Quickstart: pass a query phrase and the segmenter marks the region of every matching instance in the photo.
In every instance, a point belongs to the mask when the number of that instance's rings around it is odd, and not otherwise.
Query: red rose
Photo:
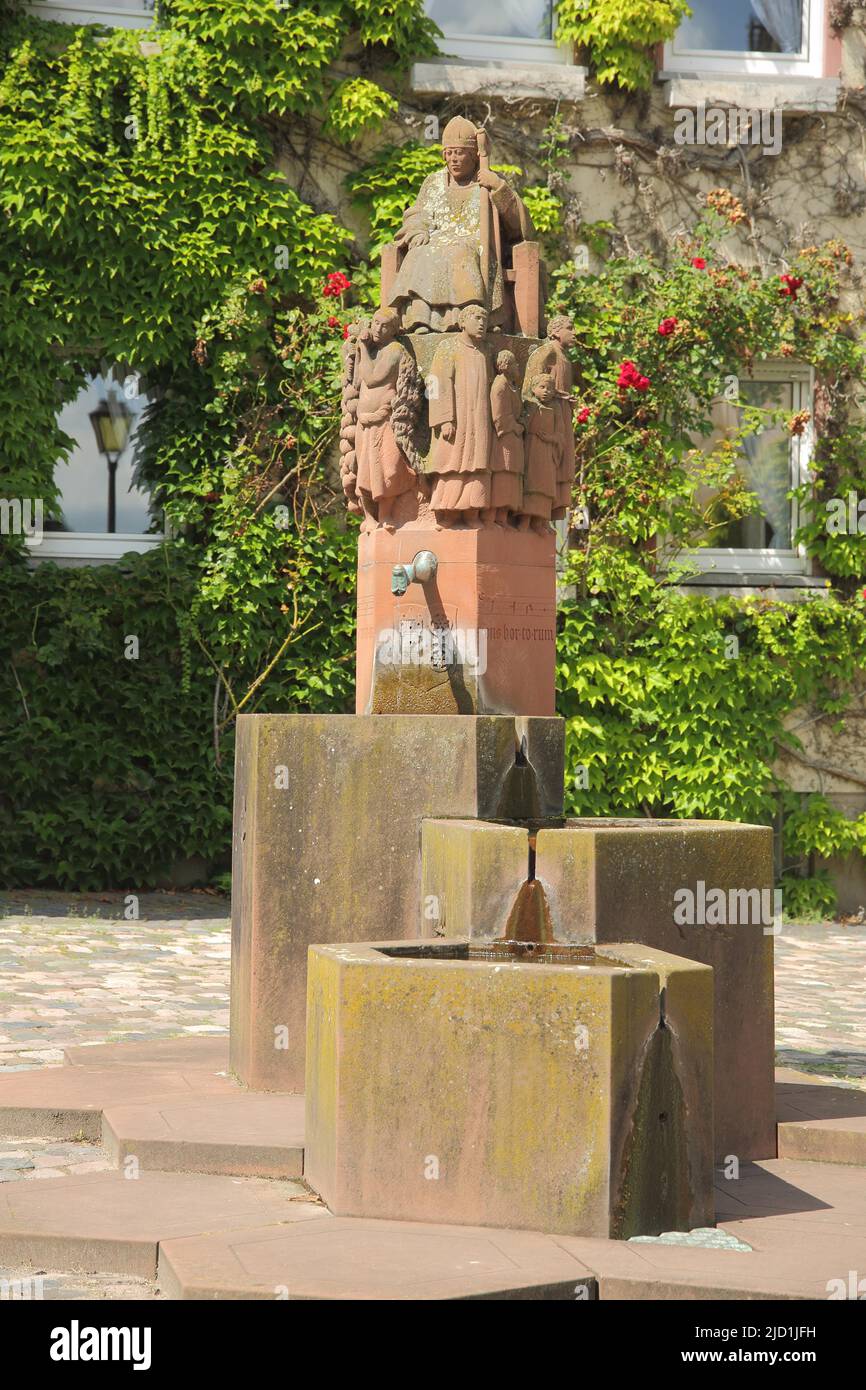
[[[340,326],[340,321],[335,315],[330,315],[327,321],[329,328],[335,328]]]
[[[626,359],[620,366],[617,384],[621,391],[631,388],[644,392],[649,388],[650,384],[649,378],[639,372],[634,362]]]
[[[338,297],[351,287],[351,282],[343,272],[335,271],[328,274],[322,293],[324,297]]]
[[[674,333],[678,325],[678,321],[676,317],[672,316],[663,319],[658,326],[658,334],[664,337],[669,336]]]
[[[796,302],[797,292],[803,283],[803,278],[789,274],[783,274],[780,276],[781,284],[778,292],[785,297],[789,297]]]
[[[342,333],[342,336],[344,340],[348,339],[349,335],[349,329],[348,325],[344,325]]]
[[[698,270],[706,270],[707,261],[702,257],[694,257],[691,261],[691,265]]]
[[[583,424],[587,422],[591,416],[591,410],[587,405],[581,408],[576,417],[579,424]]]

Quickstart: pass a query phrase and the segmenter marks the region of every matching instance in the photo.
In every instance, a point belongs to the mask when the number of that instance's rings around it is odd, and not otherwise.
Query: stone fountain
[[[542,317],[544,271],[530,217],[515,192],[489,168],[486,133],[458,117],[443,132],[444,169],[428,177],[382,260],[382,307],[350,333],[344,351],[340,466],[348,507],[360,517],[356,715],[240,716],[235,798],[231,1066],[250,1089],[307,1093],[306,1179],[336,1213],[622,1237],[712,1224],[712,1158],[773,1155],[772,932],[763,918],[680,920],[680,895],[702,889],[759,906],[773,883],[770,830],[714,822],[565,820],[563,810],[564,725],[555,714],[555,522],[568,515],[573,477],[571,323]]]

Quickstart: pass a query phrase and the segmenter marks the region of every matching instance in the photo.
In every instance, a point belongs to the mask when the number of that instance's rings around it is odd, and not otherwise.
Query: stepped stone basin
[[[714,1219],[712,1184],[712,970],[645,946],[506,941],[428,940],[312,946],[309,954],[305,1178],[337,1215],[499,1226],[592,1236],[625,1238],[710,1225]]]
[[[596,818],[568,819],[556,825],[506,824],[476,819],[429,819],[422,822],[422,934],[435,938],[467,937],[481,942],[509,936],[598,946],[627,939],[713,967],[716,1035],[714,1098],[716,1160],[723,1163],[733,1154],[741,1160],[775,1157],[773,973],[773,835],[769,827],[711,821]]]

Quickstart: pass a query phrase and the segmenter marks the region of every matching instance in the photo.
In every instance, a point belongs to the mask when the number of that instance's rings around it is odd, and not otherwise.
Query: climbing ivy
[[[601,82],[615,84],[628,91],[650,86],[655,69],[653,50],[659,44],[673,37],[679,24],[691,12],[685,0],[603,0],[558,0],[556,39],[561,43],[574,43],[585,52],[595,77]]]
[[[349,236],[332,214],[308,207],[274,168],[278,120],[328,115],[332,134],[348,139],[393,110],[393,98],[373,80],[432,48],[434,31],[417,0],[262,5],[258,0],[165,0],[157,28],[144,32],[45,23],[4,0],[0,47],[0,292],[9,309],[0,319],[0,474],[4,497],[41,498],[56,516],[55,466],[73,444],[57,427],[58,408],[77,394],[90,372],[115,369],[148,393],[139,466],[173,532],[171,545],[105,569],[26,568],[22,538],[3,535],[0,557],[0,728],[7,774],[0,792],[0,879],[7,884],[50,882],[72,887],[151,883],[167,872],[174,857],[197,854],[216,867],[226,863],[234,719],[239,711],[346,709],[352,698],[353,538],[338,508],[332,467],[344,298],[322,294],[329,274],[345,266]],[[347,58],[364,63],[364,79],[349,80],[334,64]]]
[[[6,774],[0,796],[0,878],[4,883],[142,887],[161,879],[177,856],[199,856],[216,871],[227,864],[233,729],[238,711],[345,710],[352,707],[354,531],[342,508],[335,458],[340,343],[348,321],[375,305],[377,266],[353,262],[351,238],[331,212],[308,206],[275,170],[275,143],[286,120],[350,146],[393,115],[403,67],[436,46],[420,0],[321,0],[264,6],[257,0],[163,0],[157,29],[141,33],[43,23],[0,1],[0,291],[13,309],[0,317],[0,463],[3,495],[55,499],[54,465],[72,446],[57,427],[57,410],[99,366],[138,376],[150,399],[142,428],[141,469],[172,529],[172,543],[105,569],[27,568],[21,543],[4,535],[0,555],[0,729]],[[575,812],[771,818],[783,794],[789,860],[864,850],[864,830],[818,798],[793,797],[771,771],[791,709],[806,700],[833,714],[843,710],[864,649],[866,537],[828,532],[820,506],[846,489],[865,490],[863,432],[853,408],[864,380],[860,321],[839,307],[850,256],[841,245],[792,249],[788,263],[765,275],[727,265],[716,248],[732,205],[726,194],[671,258],[609,259],[595,276],[566,260],[552,278],[551,310],[571,312],[579,332],[578,506],[590,523],[572,554],[559,645],[559,705],[568,727],[568,809]],[[737,476],[735,447],[704,447],[711,400],[727,374],[771,352],[814,364],[824,411],[800,539],[829,576],[827,598],[796,605],[684,597],[660,573],[652,538],[662,530],[682,557],[720,521],[698,507],[695,478],[711,483],[727,520],[756,507]],[[561,3],[559,36],[587,47],[600,78],[633,87],[646,77],[647,49],[671,32],[683,10],[676,4]],[[346,182],[375,250],[393,237],[407,202],[442,158],[433,142],[378,149]],[[565,227],[568,136],[555,119],[544,132],[536,168],[513,171],[555,263]],[[578,233],[594,254],[607,257],[613,228],[597,223]]]

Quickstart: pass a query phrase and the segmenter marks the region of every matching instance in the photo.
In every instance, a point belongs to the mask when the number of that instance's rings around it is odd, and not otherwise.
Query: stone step
[[[803,1073],[780,1070],[777,1074],[778,1157],[784,1158],[862,1166],[866,1166],[866,1090],[832,1084]]]
[[[866,1236],[862,1172],[839,1164],[771,1160],[741,1165],[738,1177],[716,1179],[718,1228],[738,1243],[735,1248],[672,1245],[661,1240],[622,1242],[473,1227],[335,1217],[318,1204],[301,1182],[142,1171],[136,1180],[114,1173],[0,1186],[0,1269],[34,1272],[45,1270],[158,1281],[163,1296],[175,1299],[441,1300],[446,1299],[807,1299],[849,1296],[850,1271],[862,1270]]]
[[[167,1103],[108,1107],[103,1115],[102,1141],[109,1158],[125,1170],[133,1158],[143,1170],[299,1179],[303,1173],[304,1133],[304,1097],[239,1093],[234,1095]]]
[[[0,1136],[100,1141],[113,1162],[120,1165],[135,1157],[140,1169],[236,1176],[299,1178],[303,1171],[304,1097],[245,1092],[228,1075],[228,1040],[207,1038],[68,1048],[64,1066],[0,1075]]]
[[[134,1156],[142,1169],[233,1176],[297,1178],[303,1175],[303,1097],[242,1091],[228,1074],[228,1039],[221,1036],[68,1048],[65,1065],[0,1074],[0,1137],[31,1137],[102,1142],[116,1164]],[[778,1157],[866,1167],[866,1092],[787,1069],[777,1072]]]
[[[259,1225],[330,1221],[326,1208],[312,1200],[304,1184],[261,1179],[142,1171],[136,1179],[112,1172],[33,1183],[24,1182],[0,1185],[0,1267],[61,1270],[74,1272],[125,1275],[151,1280],[156,1278],[158,1250],[164,1240],[207,1233],[218,1234]]]
[[[227,1076],[214,1073],[210,1064],[155,1066],[96,1066],[68,1065],[12,1072],[0,1076],[0,1136],[33,1136],[98,1141],[101,1134],[103,1111],[112,1105],[150,1104],[221,1095],[226,1097],[238,1095],[238,1088]]]
[[[265,1225],[165,1240],[160,1246],[159,1287],[167,1298],[188,1300],[295,1299],[316,1300],[495,1299],[760,1300],[824,1300],[849,1284],[849,1270],[862,1270],[866,1235],[861,1173],[839,1166],[771,1160],[742,1164],[738,1179],[717,1179],[718,1223],[736,1248],[686,1247],[657,1240],[630,1242],[485,1229],[337,1217],[296,1227]]]
[[[194,1069],[229,1074],[229,1040],[226,1034],[217,1036],[195,1037],[188,1036],[150,1041],[113,1044],[95,1044],[72,1046],[64,1049],[64,1065],[103,1069],[110,1067],[149,1067],[158,1070],[179,1067],[188,1072]]]
[[[554,1237],[539,1233],[475,1227],[330,1217],[325,1221],[277,1226],[273,1224],[187,1238],[170,1238],[160,1245],[159,1288],[166,1297],[187,1300],[440,1300],[493,1299],[590,1301],[597,1295],[591,1271]]]

